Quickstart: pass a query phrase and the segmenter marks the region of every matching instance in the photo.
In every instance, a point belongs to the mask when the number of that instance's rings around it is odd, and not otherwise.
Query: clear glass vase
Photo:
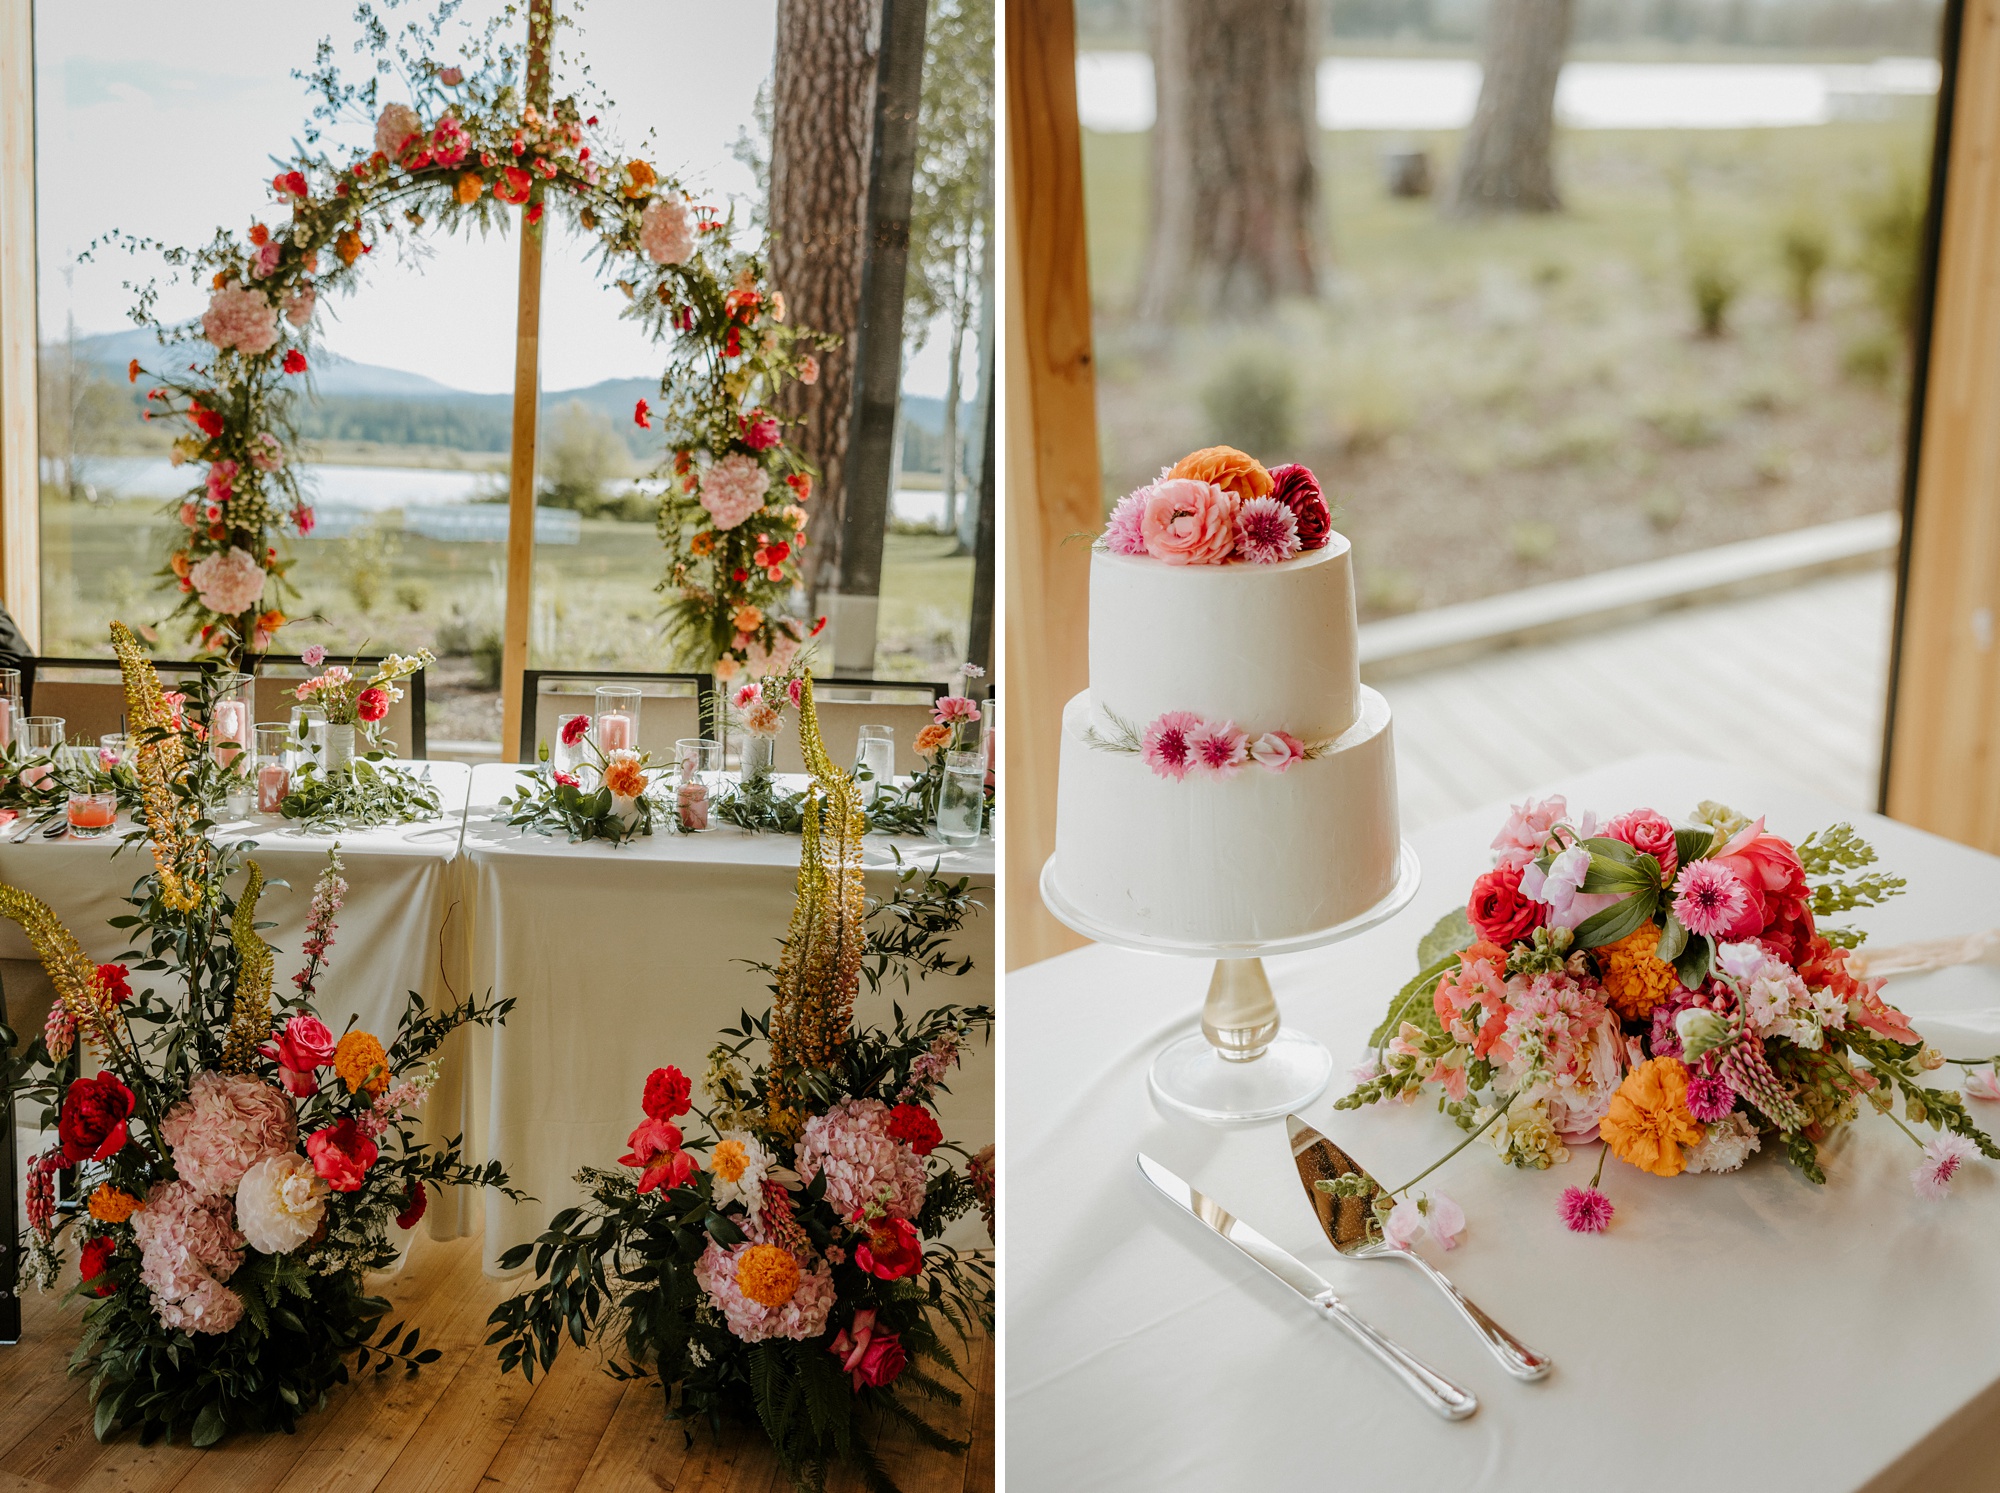
[[[769,776],[773,770],[775,753],[775,737],[746,734],[742,739],[739,767],[739,782],[746,786]]]
[[[330,772],[346,768],[353,760],[356,754],[356,726],[351,723],[329,723],[325,727],[325,747],[322,765],[323,771]]]
[[[970,848],[978,843],[983,828],[985,759],[979,752],[953,752],[945,756],[945,773],[935,810],[934,831],[937,839],[954,848]]]

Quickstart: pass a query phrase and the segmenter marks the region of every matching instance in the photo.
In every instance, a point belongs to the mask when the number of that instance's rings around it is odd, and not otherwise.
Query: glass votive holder
[[[11,747],[21,718],[21,677],[19,669],[0,668],[0,751]]]
[[[114,826],[117,812],[117,800],[114,792],[87,792],[71,791],[67,801],[67,824],[70,835],[82,838],[96,838],[109,833]]]
[[[108,773],[123,767],[129,768],[135,760],[136,747],[127,733],[116,732],[100,735],[96,749],[96,766],[100,771]]]
[[[607,755],[612,751],[636,749],[642,696],[638,688],[606,686],[594,690],[594,722],[596,746]]]
[[[945,757],[945,777],[940,787],[935,820],[936,837],[947,845],[957,848],[967,848],[977,844],[983,829],[986,762],[984,755],[977,751],[947,753]]]
[[[883,787],[893,785],[895,756],[894,731],[892,725],[864,724],[859,727],[855,761],[854,776],[861,789],[864,805],[873,806]]]
[[[56,716],[30,716],[21,721],[23,749],[32,755],[43,756],[53,755],[65,742],[65,718]]]
[[[244,673],[227,672],[218,676],[217,695],[211,708],[209,725],[211,747],[216,762],[223,767],[231,767],[251,745],[251,702],[247,692],[254,683],[253,677]]]
[[[259,813],[276,817],[281,811],[282,802],[289,792],[291,769],[289,755],[292,732],[287,722],[259,723],[255,726],[255,772],[256,808]]]

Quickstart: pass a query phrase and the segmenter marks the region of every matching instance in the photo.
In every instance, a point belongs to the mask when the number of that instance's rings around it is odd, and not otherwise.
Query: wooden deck
[[[93,1440],[85,1381],[64,1374],[81,1310],[30,1290],[24,1300],[23,1340],[0,1356],[0,1493],[100,1493],[332,1493],[450,1493],[454,1490],[615,1493],[783,1493],[789,1486],[762,1438],[736,1427],[720,1439],[699,1428],[689,1446],[680,1427],[664,1420],[657,1386],[621,1383],[603,1374],[594,1355],[569,1349],[531,1388],[519,1374],[502,1375],[485,1339],[487,1314],[519,1284],[483,1276],[477,1237],[440,1245],[420,1238],[405,1269],[381,1292],[443,1357],[412,1378],[397,1372],[338,1389],[326,1409],[304,1418],[296,1435],[238,1436],[205,1453],[180,1444],[142,1447],[131,1434],[104,1446]],[[994,1487],[993,1351],[988,1341],[972,1353],[968,1373],[978,1387],[955,1412],[933,1411],[933,1422],[972,1445],[967,1452],[946,1456],[921,1449],[893,1422],[878,1428],[874,1449],[905,1493],[986,1493]],[[830,1479],[830,1489],[859,1490],[860,1480],[842,1472]]]
[[[1647,752],[1676,751],[1775,770],[1858,811],[1875,808],[1894,582],[1888,570],[1872,570],[1804,584],[1766,596],[1671,612],[1587,637],[1504,652],[1378,685],[1393,706],[1404,829],[1416,828],[1570,774]]]

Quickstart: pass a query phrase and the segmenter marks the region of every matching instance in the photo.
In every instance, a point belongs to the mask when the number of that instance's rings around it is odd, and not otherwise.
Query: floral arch
[[[181,526],[164,567],[183,593],[173,614],[204,647],[239,661],[265,652],[295,592],[281,538],[311,532],[314,511],[299,477],[294,409],[313,361],[320,297],[359,289],[367,257],[394,232],[504,228],[517,210],[526,232],[541,233],[553,211],[596,237],[603,271],[628,298],[622,311],[669,345],[657,409],[639,400],[633,419],[662,433],[660,535],[667,550],[666,636],[679,664],[729,676],[783,669],[808,634],[806,621],[783,613],[799,582],[813,475],[770,410],[785,379],[815,380],[817,336],[786,323],[783,296],[768,286],[762,256],[732,247],[730,223],[638,156],[622,157],[574,95],[538,110],[519,86],[520,52],[497,42],[497,24],[455,64],[435,61],[416,27],[396,50],[409,98],[378,106],[377,82],[346,86],[321,52],[313,117],[327,125],[374,116],[373,148],[347,157],[301,148],[270,180],[274,211],[239,237],[223,229],[202,249],[167,249],[166,261],[208,281],[209,306],[194,325],[168,329],[152,315],[156,292],[148,287],[132,315],[170,349],[205,343],[206,358],[159,371],[131,362],[129,378],[150,377],[147,416],[185,423],[172,458],[203,470],[177,506]],[[378,28],[374,50],[385,55],[389,38]],[[114,234],[132,248],[162,247]]]

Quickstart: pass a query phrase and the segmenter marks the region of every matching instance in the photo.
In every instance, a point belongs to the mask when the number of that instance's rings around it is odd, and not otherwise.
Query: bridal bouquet
[[[657,1378],[670,1419],[754,1418],[798,1487],[821,1488],[833,1462],[852,1462],[873,1487],[893,1487],[862,1436],[861,1413],[874,1409],[905,1422],[926,1445],[954,1447],[913,1408],[920,1398],[956,1403],[959,1395],[931,1369],[958,1372],[943,1330],[993,1325],[991,1257],[936,1243],[948,1224],[978,1206],[992,1217],[992,1150],[973,1155],[944,1138],[933,1107],[967,1044],[992,1030],[990,1008],[943,1006],[880,1029],[853,1021],[860,985],[967,972],[944,946],[975,909],[965,886],[905,871],[894,897],[871,906],[863,896],[859,849],[864,828],[856,786],[826,758],[806,681],[801,690],[800,738],[816,784],[807,802],[797,904],[778,966],[771,1013],[726,1031],[709,1057],[698,1110],[691,1080],[671,1065],[650,1075],[619,1172],[589,1168],[577,1174],[588,1200],[557,1215],[544,1236],[503,1256],[507,1269],[533,1261],[538,1282],[492,1314],[503,1369],[548,1369],[566,1337],[581,1347],[594,1336],[611,1348],[613,1374]]]
[[[1946,1061],[1848,960],[1865,935],[1825,921],[1900,893],[1903,880],[1870,869],[1877,855],[1845,823],[1815,832],[1796,845],[1724,806],[1705,801],[1682,826],[1651,809],[1635,809],[1602,824],[1556,797],[1517,808],[1493,844],[1497,863],[1475,883],[1466,909],[1444,918],[1419,947],[1420,973],[1399,993],[1374,1038],[1376,1056],[1338,1108],[1430,1094],[1469,1136],[1451,1154],[1483,1134],[1509,1163],[1539,1169],[1569,1160],[1571,1146],[1602,1140],[1597,1178],[1562,1194],[1564,1222],[1581,1233],[1603,1230],[1614,1208],[1598,1187],[1607,1155],[1658,1176],[1734,1171],[1769,1142],[1814,1182],[1825,1182],[1819,1147],[1866,1106],[1889,1117],[1922,1152],[1912,1180],[1919,1195],[1936,1200],[1973,1155],[2000,1159],[2000,1148],[1972,1122],[1960,1095],[1923,1082]],[[1426,1223],[1454,1234],[1461,1216],[1448,1199],[1410,1193],[1435,1166],[1379,1201],[1390,1238],[1405,1242]]]
[[[389,1042],[354,1026],[336,1036],[312,1008],[345,888],[336,856],[316,883],[300,969],[283,995],[274,990],[274,951],[256,931],[263,876],[256,862],[211,840],[201,806],[217,768],[192,727],[172,713],[131,633],[114,624],[154,866],[132,894],[133,913],[113,921],[134,940],[122,963],[96,964],[42,902],[14,887],[0,887],[0,914],[23,926],[59,996],[45,1029],[12,1070],[16,1097],[41,1109],[57,1140],[28,1164],[28,1275],[46,1288],[57,1278],[65,1230],[80,1239],[80,1294],[90,1300],[71,1371],[89,1373],[99,1439],[136,1426],[144,1437],[185,1433],[203,1447],[236,1430],[288,1430],[354,1368],[417,1367],[438,1357],[397,1326],[375,1338],[387,1302],[366,1293],[365,1276],[398,1260],[397,1230],[415,1227],[432,1187],[491,1186],[517,1197],[498,1163],[468,1166],[455,1143],[432,1147],[418,1136],[412,1114],[432,1083],[431,1057],[458,1025],[502,1021],[510,1002],[431,1009],[413,993]],[[84,1050],[94,1073],[78,1077]]]

